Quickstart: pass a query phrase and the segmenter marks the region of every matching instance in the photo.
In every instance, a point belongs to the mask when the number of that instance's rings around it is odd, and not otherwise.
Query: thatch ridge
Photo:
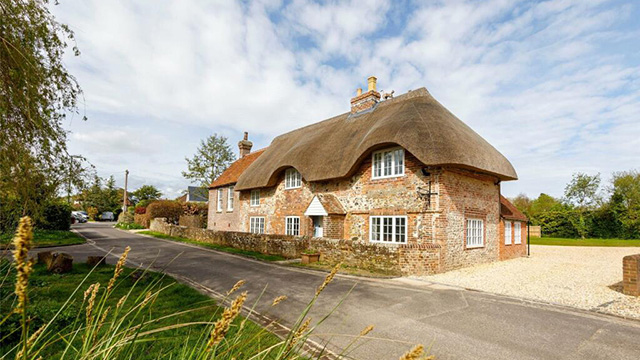
[[[474,170],[492,175],[502,180],[515,180],[518,176],[509,161],[492,146],[433,98],[424,87],[386,101],[380,102],[372,112],[354,115],[346,113],[292,131],[275,138],[265,152],[245,170],[237,180],[236,190],[273,186],[280,172],[289,167],[296,167],[306,181],[317,181],[350,176],[363,159],[373,150],[389,145],[400,145],[426,165],[437,166],[449,165]]]

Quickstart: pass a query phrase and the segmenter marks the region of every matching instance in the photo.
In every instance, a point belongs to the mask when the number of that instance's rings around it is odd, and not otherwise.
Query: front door
[[[314,237],[323,237],[323,217],[321,216],[312,216],[314,229]]]

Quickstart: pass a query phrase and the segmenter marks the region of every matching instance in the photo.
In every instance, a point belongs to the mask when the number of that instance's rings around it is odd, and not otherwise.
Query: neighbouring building
[[[240,158],[210,185],[208,228],[216,230],[331,238],[389,246],[412,247],[427,247],[438,250],[438,262],[435,273],[476,264],[526,255],[526,218],[500,192],[501,181],[517,180],[517,174],[508,160],[492,146],[434,99],[426,89],[422,88],[394,97],[390,94],[380,94],[376,89],[376,77],[369,77],[367,91],[357,90],[356,97],[351,99],[351,111],[276,137],[267,148],[251,153],[252,144],[247,135],[239,142]]]
[[[187,191],[183,195],[176,199],[176,200],[180,202],[195,203],[206,203],[208,200],[208,191],[206,187],[188,186]]]

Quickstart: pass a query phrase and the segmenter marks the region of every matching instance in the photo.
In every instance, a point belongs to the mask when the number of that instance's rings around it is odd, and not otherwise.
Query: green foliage
[[[119,222],[114,226],[117,228],[125,230],[141,229],[145,229],[146,228],[142,225],[135,223],[136,222],[126,223]]]
[[[601,238],[588,238],[584,239],[566,238],[542,237],[544,238],[534,237],[530,237],[531,244],[536,245],[546,245],[569,246],[586,246],[609,247],[640,247],[640,240],[636,239]]]
[[[34,232],[34,245],[37,247],[45,247],[80,244],[85,243],[85,239],[71,231],[51,230],[36,229]],[[0,244],[7,244],[11,243],[15,234],[12,232],[0,233]]]
[[[170,200],[161,200],[151,203],[147,208],[146,213],[149,217],[149,219],[160,218],[166,218],[168,223],[178,224],[179,218],[183,213],[183,209],[180,203]]]
[[[227,142],[227,138],[221,135],[214,134],[206,139],[206,141],[201,140],[200,144],[195,155],[190,159],[186,157],[188,171],[183,171],[182,176],[201,186],[208,187],[235,159],[235,155]]]
[[[147,201],[149,202],[154,200],[158,200],[163,194],[155,187],[151,185],[143,185],[138,189],[132,192],[131,193],[132,200],[137,204],[143,201]]]
[[[39,228],[49,230],[69,230],[70,226],[71,208],[68,204],[54,203],[50,203],[45,205],[43,211],[43,215],[40,221],[35,225]]]
[[[90,207],[97,209],[98,215],[106,211],[115,212],[122,207],[122,198],[123,198],[116,187],[114,177],[112,176],[107,179],[102,179],[97,176],[95,176],[91,185],[81,193],[79,197],[81,201],[86,209]]]
[[[127,212],[121,212],[119,215],[117,220],[118,224],[132,224],[134,221],[134,216],[131,214]]]

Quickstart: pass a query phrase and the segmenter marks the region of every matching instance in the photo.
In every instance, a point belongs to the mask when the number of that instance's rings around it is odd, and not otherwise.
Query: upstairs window
[[[509,221],[505,221],[504,232],[505,245],[511,245],[512,241],[511,236],[512,232],[511,227],[511,222]]]
[[[522,242],[521,222],[515,222],[514,225],[514,243],[517,244],[521,244]]]
[[[234,187],[232,186],[228,188],[227,211],[233,211],[234,203]]]
[[[251,191],[250,200],[250,205],[253,206],[259,206],[260,204],[260,190],[253,190]]]
[[[297,170],[293,168],[290,168],[286,170],[285,175],[285,189],[292,189],[301,187],[301,175]]]
[[[480,248],[484,246],[483,231],[483,220],[479,219],[467,219],[466,244],[466,248]]]
[[[407,242],[407,216],[370,216],[370,242],[391,243],[397,243],[399,244]]]
[[[287,216],[289,217],[286,217],[286,235],[300,236],[300,217],[291,216]]]
[[[375,179],[403,176],[404,174],[404,149],[400,148],[385,150],[374,152],[372,155],[372,178]]]
[[[218,189],[217,192],[217,210],[218,212],[222,212],[223,206],[223,189]]]

